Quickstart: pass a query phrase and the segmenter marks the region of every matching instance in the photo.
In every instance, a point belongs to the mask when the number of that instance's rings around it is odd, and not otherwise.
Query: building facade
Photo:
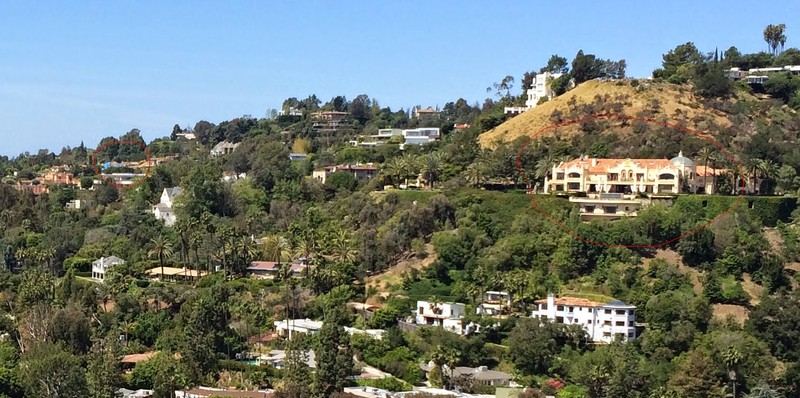
[[[551,100],[555,95],[550,86],[551,81],[562,76],[562,73],[557,73],[546,72],[535,75],[530,87],[526,92],[527,97],[524,107],[504,107],[504,113],[510,115],[515,115],[534,108],[537,106],[542,98],[547,98],[547,100]]]
[[[152,212],[156,218],[164,222],[165,226],[172,226],[176,221],[176,216],[173,209],[174,203],[174,199],[182,193],[181,187],[173,187],[171,188],[165,188],[161,195],[160,202],[152,207]]]
[[[212,148],[210,152],[210,156],[217,157],[231,154],[239,145],[239,143],[234,143],[227,141],[223,141],[218,143]]]
[[[553,295],[549,295],[546,299],[536,300],[537,307],[531,314],[532,318],[548,319],[557,323],[580,325],[588,334],[592,341],[600,343],[609,343],[619,338],[626,342],[636,338],[636,307],[618,300],[614,300],[603,303],[575,297],[561,297],[557,298]]]
[[[110,267],[117,265],[124,264],[125,261],[115,256],[111,256],[107,257],[102,257],[99,259],[92,262],[92,278],[99,281],[103,281],[105,278],[105,274]]]
[[[361,181],[369,180],[377,175],[377,168],[371,162],[366,164],[347,164],[327,166],[313,171],[312,177],[324,184],[330,175],[337,172],[346,172],[351,173],[356,180]]]
[[[441,327],[455,333],[462,334],[462,319],[465,313],[465,304],[451,302],[437,303],[426,301],[417,301],[416,311],[414,311],[415,323],[421,325],[428,325]]]
[[[476,308],[476,313],[480,315],[485,315],[494,316],[502,314],[508,311],[511,305],[511,297],[508,292],[496,291],[488,291],[484,293],[482,301]]]

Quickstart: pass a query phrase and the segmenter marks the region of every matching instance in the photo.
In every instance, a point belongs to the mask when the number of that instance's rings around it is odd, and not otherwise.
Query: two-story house
[[[92,262],[92,278],[99,281],[103,281],[105,279],[105,275],[108,269],[113,266],[123,264],[125,263],[125,261],[115,256],[110,256],[108,257],[102,257],[99,259]]]
[[[313,171],[312,177],[324,184],[330,175],[337,172],[344,172],[351,173],[356,180],[360,181],[369,180],[377,175],[377,167],[370,163],[364,164],[347,164],[326,166],[326,167]]]
[[[619,337],[624,341],[629,341],[636,338],[636,307],[617,300],[612,300],[608,302],[598,302],[582,298],[568,297],[556,297],[549,294],[546,299],[536,300],[537,308],[532,312],[531,317],[548,319],[557,323],[580,325],[588,334],[592,341],[602,343],[609,343]]]
[[[165,188],[161,195],[160,202],[152,207],[152,212],[156,218],[163,221],[167,227],[174,225],[176,218],[173,208],[175,198],[182,193],[181,187],[173,187],[171,188]]]
[[[502,314],[508,311],[511,305],[511,297],[508,292],[498,291],[488,291],[484,293],[482,301],[476,308],[476,314],[494,316]]]
[[[426,301],[417,301],[417,308],[414,312],[416,324],[438,326],[455,333],[463,334],[462,321],[465,311],[465,304],[461,303],[447,302],[442,303]]]

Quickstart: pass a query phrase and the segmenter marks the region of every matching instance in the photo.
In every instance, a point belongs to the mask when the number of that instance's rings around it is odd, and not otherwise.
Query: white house
[[[476,314],[480,314],[494,316],[501,314],[511,306],[511,297],[508,292],[498,291],[488,291],[483,294],[483,299],[476,309]]]
[[[537,308],[532,313],[532,317],[546,319],[563,324],[575,324],[583,327],[594,342],[609,343],[618,337],[625,341],[636,339],[636,307],[617,300],[612,300],[608,302],[597,302],[582,298],[568,297],[561,297],[557,298],[553,295],[549,295],[546,299],[536,300]]]
[[[234,143],[227,141],[222,141],[217,144],[211,149],[210,154],[212,157],[216,157],[231,154],[239,145],[239,143]]]
[[[513,115],[518,114],[536,107],[541,99],[544,98],[551,100],[555,95],[550,86],[552,79],[557,79],[563,75],[560,73],[555,73],[546,72],[535,75],[530,87],[527,91],[527,99],[524,107],[504,107],[504,113]]]
[[[152,212],[156,218],[163,221],[167,227],[174,225],[176,218],[173,208],[175,198],[182,193],[181,187],[173,187],[171,188],[165,188],[161,195],[160,202],[152,207]]]
[[[454,333],[463,334],[462,321],[465,311],[465,304],[461,303],[448,302],[444,303],[437,303],[426,301],[417,301],[417,308],[414,312],[416,324],[439,326]]]
[[[110,256],[108,257],[102,257],[99,259],[92,262],[92,278],[100,281],[104,280],[105,274],[107,269],[113,266],[126,263],[125,261],[115,256]]]
[[[424,144],[440,139],[440,128],[427,128],[406,129],[401,131],[404,138],[404,145],[417,145]]]
[[[274,326],[277,333],[282,336],[288,336],[292,333],[315,334],[319,333],[323,325],[323,321],[315,321],[308,319],[293,319],[291,320],[274,321]]]

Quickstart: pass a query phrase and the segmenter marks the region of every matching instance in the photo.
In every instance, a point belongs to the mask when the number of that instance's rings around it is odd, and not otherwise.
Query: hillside
[[[556,123],[597,115],[621,114],[684,125],[701,132],[709,132],[731,126],[730,114],[722,110],[737,100],[719,101],[713,105],[707,101],[694,95],[689,87],[645,80],[603,81],[592,80],[584,83],[562,95],[508,120],[495,128],[482,134],[479,139],[481,146],[492,148],[503,142],[509,142],[521,137],[527,137],[541,129]],[[577,123],[546,131],[542,136],[557,133],[562,137],[571,137],[576,134],[587,132]],[[603,129],[605,134],[612,132],[620,135],[637,134],[643,132],[635,129],[635,124],[622,125],[615,122]],[[739,94],[748,99],[755,98],[748,94]]]

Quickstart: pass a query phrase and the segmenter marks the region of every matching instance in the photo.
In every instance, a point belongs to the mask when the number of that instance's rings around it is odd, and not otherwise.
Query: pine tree
[[[122,377],[116,352],[115,340],[103,341],[101,340],[94,343],[91,351],[88,356],[86,379],[90,398],[116,398],[116,392],[122,384]]]
[[[316,352],[317,367],[314,388],[314,395],[318,397],[328,397],[343,390],[353,369],[353,355],[350,343],[349,336],[344,329],[347,319],[347,311],[344,303],[336,303],[327,308],[324,324],[320,331],[318,348]]]

